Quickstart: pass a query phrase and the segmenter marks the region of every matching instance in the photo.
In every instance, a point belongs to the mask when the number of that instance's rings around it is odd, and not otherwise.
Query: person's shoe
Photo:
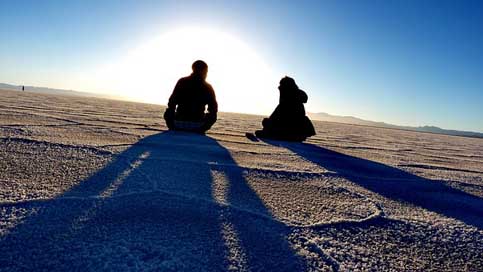
[[[245,136],[250,140],[254,142],[258,142],[259,141],[256,136],[255,134],[251,133],[247,133],[249,132],[245,133]]]

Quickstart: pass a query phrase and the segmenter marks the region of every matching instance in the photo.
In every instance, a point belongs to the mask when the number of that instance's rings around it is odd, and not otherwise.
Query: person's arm
[[[208,91],[207,96],[208,94],[207,105],[208,105],[206,117],[206,121],[202,128],[201,129],[202,131],[206,131],[211,128],[211,127],[217,120],[218,105],[216,100],[216,96],[214,91],[210,84],[209,86],[208,84]]]
[[[300,102],[303,103],[307,103],[308,99],[308,97],[305,91],[301,90],[299,90],[299,94],[298,92]]]
[[[171,129],[174,128],[174,120],[175,116],[176,108],[179,102],[179,98],[182,86],[182,80],[180,79],[175,86],[175,87],[170,97],[168,102],[168,106],[164,114],[164,118],[166,121],[167,126]]]
[[[209,118],[210,117],[214,117],[214,121],[217,118],[218,106],[215,93],[212,87],[210,85],[208,89],[209,90],[208,95],[209,95],[208,100],[208,107],[207,109]]]
[[[180,79],[175,86],[175,87],[169,99],[168,104],[168,109],[171,111],[175,112],[176,108],[176,107],[178,104],[178,102],[180,94],[182,87],[182,79]]]

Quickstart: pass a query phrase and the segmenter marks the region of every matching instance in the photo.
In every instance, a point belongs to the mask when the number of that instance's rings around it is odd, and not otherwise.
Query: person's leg
[[[256,136],[260,138],[264,138],[268,139],[284,141],[290,141],[301,142],[305,140],[307,136],[300,134],[300,131],[297,131],[297,127],[289,122],[283,125],[275,122],[268,118],[264,118],[262,122],[263,130],[257,130],[255,133]]]
[[[202,128],[204,124],[204,122],[198,121],[187,121],[175,120],[174,123],[174,130],[181,131],[196,133],[204,134],[204,130]]]
[[[200,120],[187,120],[183,119],[179,120],[175,113],[173,113],[166,111],[164,115],[165,120],[168,127],[171,130],[183,131],[203,134],[212,127],[212,126],[216,121],[216,117],[212,117],[206,116]]]
[[[269,118],[263,118],[262,123],[263,128],[264,129],[255,131],[255,135],[260,138],[264,138],[278,140],[279,138],[279,134],[276,123],[272,120]]]
[[[272,126],[272,121],[268,118],[264,118],[262,121],[262,125],[264,130],[270,130],[270,129]]]
[[[267,132],[264,130],[257,130],[256,129],[255,134],[258,138],[270,138],[267,136],[269,136]]]
[[[262,121],[263,130],[257,130],[255,131],[255,135],[259,138],[265,138],[270,139],[268,138],[273,138],[273,136],[271,132],[272,130],[272,121],[268,118],[264,118]]]

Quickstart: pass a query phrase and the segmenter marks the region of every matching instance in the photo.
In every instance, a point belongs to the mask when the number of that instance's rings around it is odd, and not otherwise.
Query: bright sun
[[[96,77],[107,85],[102,88],[117,91],[117,95],[145,102],[166,104],[176,82],[180,77],[189,75],[191,71],[191,65],[194,60],[201,59],[207,62],[209,66],[208,81],[214,86],[220,109],[224,111],[268,114],[278,100],[278,93],[277,88],[280,75],[275,74],[271,67],[262,60],[253,49],[239,39],[226,33],[210,29],[190,27],[175,30],[162,35],[128,53],[123,59],[118,62],[107,65],[98,72]]]

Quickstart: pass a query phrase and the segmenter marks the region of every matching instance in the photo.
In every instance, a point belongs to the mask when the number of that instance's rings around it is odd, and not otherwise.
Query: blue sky
[[[0,82],[84,90],[82,84],[67,79],[90,70],[106,60],[120,58],[140,42],[182,25],[216,27],[238,36],[256,50],[263,59],[283,75],[293,76],[301,88],[307,91],[310,98],[306,109],[341,115],[350,115],[372,120],[405,125],[436,125],[444,128],[483,131],[483,1],[381,1],[119,1],[14,1],[0,0]],[[274,97],[278,82],[274,82]]]

